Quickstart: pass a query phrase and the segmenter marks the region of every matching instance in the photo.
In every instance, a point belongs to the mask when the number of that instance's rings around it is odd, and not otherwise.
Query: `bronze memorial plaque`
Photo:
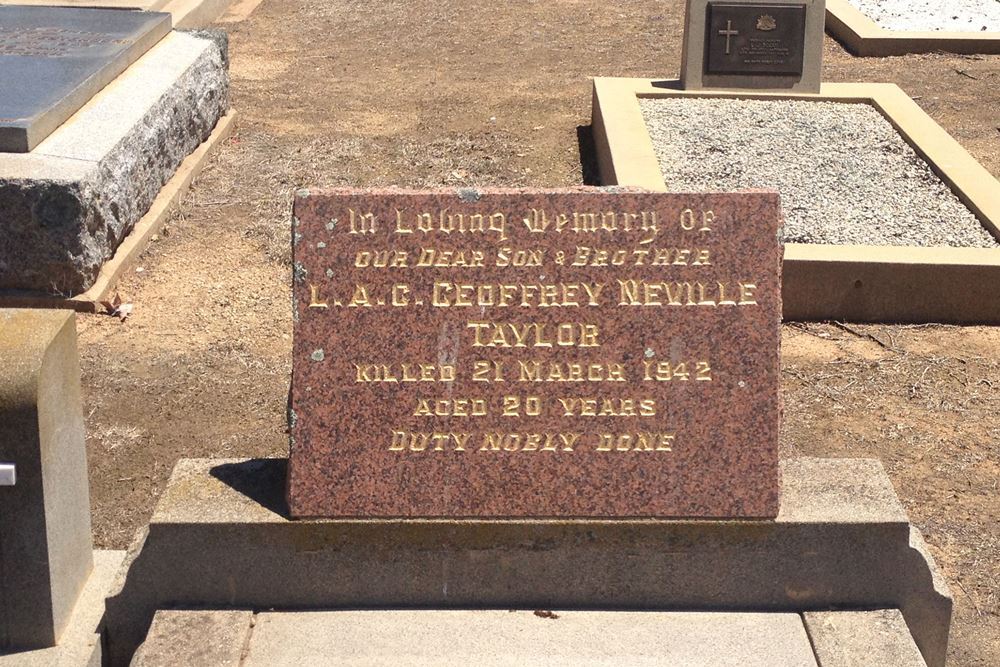
[[[777,193],[675,194],[582,188],[569,190],[325,191],[298,194],[294,209],[294,340],[288,501],[293,517],[775,517],[778,509],[779,357],[781,309],[780,207]]]
[[[742,4],[708,3],[705,74],[720,74],[801,75],[803,70],[806,12],[806,5]]]

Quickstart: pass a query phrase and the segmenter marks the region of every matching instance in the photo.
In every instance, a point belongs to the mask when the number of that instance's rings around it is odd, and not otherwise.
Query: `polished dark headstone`
[[[708,3],[706,74],[761,75],[801,75],[803,71],[804,47],[806,35],[806,5],[795,5]]]
[[[31,6],[0,6],[0,152],[28,152],[171,30],[170,14],[120,10]]]

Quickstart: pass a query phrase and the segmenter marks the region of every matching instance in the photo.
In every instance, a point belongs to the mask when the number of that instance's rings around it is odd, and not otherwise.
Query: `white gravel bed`
[[[848,245],[991,247],[1000,245],[983,227],[980,222],[874,108],[866,104],[785,100],[770,101],[698,98],[660,98],[639,100],[668,191],[732,191],[753,188],[776,189],[781,195],[785,221],[783,235],[785,242]]]
[[[902,31],[1000,32],[1000,0],[847,0],[854,6],[860,10],[884,29]]]

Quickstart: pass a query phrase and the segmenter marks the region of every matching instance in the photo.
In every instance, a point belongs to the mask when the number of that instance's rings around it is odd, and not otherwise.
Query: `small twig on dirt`
[[[929,370],[933,364],[928,364],[925,368],[916,382],[911,385],[909,392],[910,398],[916,395],[918,386],[923,382],[924,378]]]
[[[815,337],[825,340],[830,340],[828,332],[816,332],[812,331],[807,324],[798,322],[790,322],[788,326]]]
[[[968,591],[965,587],[960,578],[955,578],[959,586],[969,599],[973,606],[977,614],[980,618],[983,616],[983,612],[979,607],[975,599]]]
[[[955,72],[960,75],[964,76],[973,80],[978,80],[978,77],[974,76],[963,70],[959,69],[954,69]]]
[[[873,335],[868,333],[859,331],[848,325],[837,321],[832,321],[833,325],[858,337],[871,340],[884,349],[895,352],[896,350]]]

